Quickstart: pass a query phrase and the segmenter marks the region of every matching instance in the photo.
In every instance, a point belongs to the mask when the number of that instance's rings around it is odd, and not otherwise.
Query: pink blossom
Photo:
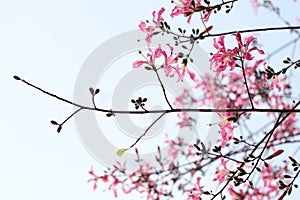
[[[182,75],[177,73],[179,73],[178,66],[178,55],[175,54],[171,45],[167,44],[170,50],[170,51],[169,55],[165,50],[162,49],[160,45],[154,51],[150,48],[149,47],[149,52],[147,55],[147,59],[145,56],[146,61],[144,60],[140,60],[136,61],[132,64],[133,68],[138,68],[144,65],[147,65],[151,67],[159,66],[163,68],[165,73],[167,77],[172,77],[176,74],[180,75]],[[163,58],[163,62],[162,63],[158,63],[156,62],[158,58]],[[175,74],[172,74],[171,75],[172,70]],[[140,54],[142,54],[141,51]]]
[[[216,172],[216,175],[214,179],[212,180],[215,181],[219,181],[219,185],[220,184],[226,181],[226,176],[229,174],[230,170],[229,171],[226,165],[228,161],[225,161],[224,158],[221,158],[221,165],[217,168],[215,174]]]
[[[200,183],[201,178],[199,176],[196,181],[196,185],[195,183],[194,188],[191,189],[188,196],[188,200],[199,200],[199,198],[203,193],[203,187],[205,186],[201,186]]]
[[[191,127],[195,124],[195,120],[194,120],[189,116],[187,112],[184,112],[180,115],[177,116],[182,120],[176,124],[180,127],[178,128]]]
[[[145,60],[138,60],[136,61],[132,64],[133,68],[139,68],[142,66],[148,65],[148,67],[152,68],[156,66],[161,66],[159,67],[154,69],[158,69],[163,68],[166,76],[171,77],[178,76],[178,81],[182,81],[186,74],[188,74],[190,79],[194,81],[196,81],[196,76],[194,72],[190,70],[185,62],[183,62],[183,67],[179,67],[178,60],[179,62],[179,57],[178,55],[174,53],[174,51],[173,47],[169,44],[166,45],[169,47],[170,52],[169,54],[164,50],[160,47],[162,46],[160,44],[154,51],[150,48],[148,48],[149,52],[147,53],[147,57],[145,57],[140,51],[139,53],[144,56]],[[162,58],[163,62],[158,63],[156,59]]]
[[[147,24],[145,22],[141,22],[139,25],[140,30],[145,33],[147,34],[147,35],[145,39],[148,45],[149,46],[151,42],[151,39],[153,35],[153,33],[155,29],[155,27],[153,26],[149,26],[151,25],[147,26]]]
[[[225,71],[229,66],[230,70],[236,69],[235,68],[237,64],[236,61],[240,57],[244,58],[246,60],[253,60],[254,56],[252,54],[253,51],[257,51],[260,54],[264,54],[264,51],[260,50],[256,46],[250,47],[250,45],[256,38],[252,36],[248,37],[245,38],[243,43],[241,36],[242,35],[238,32],[239,33],[233,34],[235,37],[238,45],[239,46],[232,49],[229,49],[225,47],[225,36],[221,35],[218,39],[214,38],[214,42],[213,45],[216,50],[217,48],[217,53],[212,53],[212,57],[210,59],[211,65],[211,69],[212,69],[217,72],[216,76],[220,76],[218,75],[223,71]]]
[[[190,79],[194,81],[196,81],[196,77],[195,73],[190,70],[189,69],[187,65],[185,63],[184,66],[179,70],[181,70],[181,74],[179,71],[179,73],[177,71],[177,74],[180,74],[179,75],[178,81],[182,81],[184,78],[187,72],[187,75],[188,73]]]
[[[279,77],[278,79],[278,75],[274,75],[272,78],[272,81],[270,85],[270,88],[274,88],[274,86],[279,90],[277,91],[281,91],[281,87]]]
[[[249,52],[254,51],[258,51],[258,53],[263,54],[264,54],[264,51],[257,48],[256,46],[249,48],[250,44],[255,40],[256,40],[256,38],[252,36],[248,37],[245,38],[245,42],[242,42],[241,35],[239,32],[235,34],[234,34],[238,43],[239,48],[235,48],[235,52],[236,50],[238,54],[239,53],[247,60],[251,60],[255,57]]]
[[[89,179],[88,182],[94,181],[92,182],[94,182],[93,189],[96,190],[97,188],[97,183],[100,177],[97,176],[94,172],[92,166],[89,172],[89,174],[93,176],[93,178]]]
[[[153,11],[152,14],[153,17],[152,22],[148,26],[146,22],[141,22],[139,25],[140,30],[148,35],[146,37],[145,39],[148,45],[149,46],[150,46],[151,40],[153,36],[155,29],[160,27],[160,23],[164,20],[162,16],[162,15],[165,10],[166,9],[162,7],[158,12],[157,14],[156,11]]]
[[[165,73],[167,77],[169,76],[173,68],[174,69],[175,69],[177,65],[178,61],[178,55],[175,55],[173,51],[173,47],[171,45],[167,44],[167,45],[170,49],[170,55],[168,56],[166,52],[162,50],[161,49],[161,54],[164,58],[164,63],[163,65]],[[171,66],[174,65],[176,66]]]
[[[149,64],[149,62],[140,60],[139,60],[137,61],[136,61],[132,64],[133,68],[140,68],[141,66]]]
[[[176,16],[181,15],[188,17],[187,22],[190,23],[192,15],[197,12],[202,12],[202,16],[201,19],[203,22],[207,22],[212,12],[212,10],[208,12],[204,9],[200,11],[201,5],[201,0],[194,0],[195,7],[190,3],[193,1],[189,0],[178,0],[175,7],[172,10],[172,12],[170,16],[173,18]]]
[[[178,147],[177,142],[174,141],[169,139],[169,137],[167,133],[166,136],[166,140],[164,141],[167,145],[168,143],[168,157],[169,155],[172,160],[173,160],[177,158],[180,150]]]
[[[110,185],[108,189],[113,191],[115,197],[118,197],[117,191],[116,187],[121,183],[119,179],[116,177],[114,176],[112,177],[114,180]]]
[[[165,9],[163,6],[158,12],[156,17],[156,11],[153,11],[152,13],[153,19],[152,21],[155,26],[156,27],[160,27],[160,23],[164,20],[162,16],[162,15],[165,10]]]
[[[231,71],[234,69],[236,64],[234,58],[236,55],[236,51],[228,49],[225,47],[225,43],[224,40],[225,36],[220,36],[218,39],[218,41],[215,37],[214,40],[213,46],[219,51],[211,56],[213,57],[211,59],[210,57],[211,66],[211,70],[213,65],[214,66],[218,76],[220,72],[224,71],[229,65]]]
[[[172,12],[170,16],[173,18],[175,17],[173,16],[177,16],[182,14],[186,16],[189,14],[187,13],[191,13],[194,11],[190,8],[191,6],[191,1],[189,0],[178,0],[178,3],[175,4],[177,4],[172,10]],[[196,1],[199,3],[201,2]]]
[[[234,128],[238,127],[231,124],[234,122],[228,120],[227,116],[223,114],[224,115],[220,114],[217,114],[221,117],[222,121],[218,124],[221,130],[220,131],[222,139],[221,142],[221,146],[222,148],[225,147],[226,143],[231,140],[233,136],[232,136]]]

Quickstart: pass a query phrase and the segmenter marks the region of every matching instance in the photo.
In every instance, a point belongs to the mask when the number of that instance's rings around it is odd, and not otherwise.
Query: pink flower
[[[222,139],[221,142],[221,146],[222,148],[225,147],[226,143],[232,139],[232,135],[234,128],[238,127],[231,124],[233,123],[232,121],[228,121],[228,119],[226,115],[217,114],[222,118],[222,121],[218,124],[221,130],[220,131]]]
[[[113,176],[114,181],[112,182],[114,183],[111,183],[108,189],[113,191],[115,197],[118,197],[117,190],[116,188],[121,182],[117,177]]]
[[[173,16],[177,16],[182,14],[186,16],[189,14],[187,13],[191,13],[194,11],[190,8],[191,6],[191,1],[189,0],[177,0],[179,1],[176,6],[172,9],[172,12],[170,16],[173,18],[175,17]]]
[[[236,55],[236,51],[235,51],[228,49],[225,47],[224,36],[220,36],[217,41],[215,37],[213,45],[218,51],[218,52],[212,55],[212,58],[210,58],[211,66],[211,70],[213,65],[216,68],[213,70],[217,72],[217,76],[229,66],[231,71],[232,70],[234,69],[236,64],[234,58]]]
[[[243,190],[239,190],[238,192],[234,190],[234,186],[231,184],[229,184],[228,191],[231,196],[231,198],[232,200],[236,200],[245,199],[245,192]]]
[[[160,23],[164,20],[162,16],[162,15],[165,10],[166,9],[162,7],[158,12],[156,16],[156,11],[153,11],[152,14],[153,18],[152,20],[152,24],[151,24],[147,26],[147,23],[145,22],[141,22],[139,25],[140,30],[148,35],[146,37],[145,39],[148,45],[149,46],[150,46],[151,40],[153,36],[155,29],[160,27]]]
[[[188,89],[184,89],[181,95],[177,97],[176,98],[174,102],[174,104],[176,107],[177,108],[187,107],[191,107],[195,105],[196,103],[197,105],[197,100],[191,95],[189,90]]]
[[[171,75],[171,73],[172,71],[177,72],[176,70],[178,69],[178,55],[174,54],[173,49],[171,46],[172,45],[167,44],[167,45],[170,49],[170,53],[168,56],[167,52],[162,49],[160,45],[153,51],[153,50],[149,48],[149,52],[147,55],[147,59],[145,56],[146,61],[140,60],[136,61],[132,64],[133,68],[138,68],[144,65],[149,65],[150,67],[161,66],[164,70],[165,73],[167,77],[173,77],[174,75],[175,74]],[[163,63],[158,63],[155,61],[159,58],[163,58]]]
[[[201,0],[195,0],[193,1],[194,5],[191,4],[192,1],[190,0],[178,0],[178,4],[177,2],[176,5],[172,10],[171,17],[174,18],[174,16],[183,15],[188,18],[187,22],[190,23],[192,15],[197,12],[198,12],[202,12],[202,16],[201,19],[203,22],[207,22],[212,12],[212,10],[208,12],[204,9],[203,9],[200,11],[201,7]]]
[[[195,183],[194,188],[191,189],[188,196],[188,200],[199,200],[199,197],[203,194],[203,190],[201,189],[205,186],[201,186],[200,183],[201,178],[199,176],[196,181],[196,185]]]
[[[148,35],[146,37],[145,39],[148,45],[149,46],[151,42],[151,39],[153,35],[153,33],[155,29],[155,27],[151,26],[146,26],[148,25],[144,22],[141,22],[139,25],[140,30]]]
[[[279,77],[278,79],[278,75],[274,75],[272,78],[272,81],[270,85],[270,88],[274,88],[274,86],[279,90],[277,91],[281,91],[281,87]]]
[[[226,165],[228,161],[225,161],[224,158],[221,158],[221,165],[217,168],[215,174],[216,172],[216,177],[212,180],[215,181],[219,181],[219,185],[220,184],[226,181],[226,177],[229,173],[230,172],[227,167]]]
[[[174,49],[171,45],[167,44],[170,50],[169,54],[164,50],[160,47],[162,46],[160,44],[154,51],[150,48],[148,48],[149,52],[146,57],[143,55],[146,60],[138,60],[136,61],[132,64],[133,68],[139,68],[144,65],[149,66],[152,68],[156,66],[160,66],[155,69],[158,69],[163,68],[166,76],[169,77],[174,77],[176,74],[178,77],[178,81],[182,81],[186,74],[188,74],[191,80],[196,81],[196,77],[195,73],[188,69],[187,63],[183,62],[183,67],[180,68],[178,64],[179,59],[178,55],[174,53]],[[159,59],[160,57],[160,63],[157,63],[157,59]],[[141,54],[142,56],[142,52],[138,52]]]
[[[163,6],[158,12],[156,17],[156,11],[153,11],[152,14],[153,18],[152,22],[154,23],[155,27],[160,27],[160,23],[164,20],[162,16],[162,15],[165,10],[165,9]]]
[[[195,73],[190,70],[189,69],[187,65],[185,63],[184,66],[180,69],[178,68],[177,67],[176,71],[178,75],[178,81],[183,81],[184,78],[187,72],[188,76],[189,74],[190,79],[194,81],[195,83],[196,81],[196,77]],[[181,70],[181,73],[180,71]]]
[[[173,47],[171,45],[167,44],[167,45],[170,49],[170,55],[168,56],[166,52],[162,50],[161,49],[161,54],[164,58],[164,63],[163,65],[165,73],[167,77],[169,76],[173,68],[175,69],[175,67],[171,65],[174,65],[177,66],[178,60],[178,55],[175,55],[173,52]]]
[[[146,65],[150,62],[139,60],[137,61],[136,61],[132,64],[133,68],[138,68],[142,66],[142,65]]]
[[[240,33],[235,33],[237,34],[233,34],[236,38],[236,39],[238,46],[233,49],[229,49],[225,47],[225,40],[224,42],[225,37],[221,35],[218,39],[218,41],[215,37],[214,40],[213,46],[217,49],[217,53],[213,54],[211,58],[210,59],[211,64],[211,69],[217,72],[216,76],[218,76],[221,72],[226,70],[227,67],[230,67],[230,70],[233,70],[237,64],[236,61],[240,57],[244,58],[246,60],[251,60],[255,57],[252,54],[253,51],[258,51],[258,53],[263,54],[264,54],[264,52],[256,47],[257,46],[251,47],[250,46],[250,45],[256,38],[252,36],[245,38],[243,43]],[[214,66],[214,70],[212,67],[213,66]]]
[[[282,168],[276,172],[275,168],[272,168],[270,163],[269,166],[267,168],[263,168],[261,173],[262,175],[262,179],[265,190],[264,192],[266,195],[267,196],[271,196],[271,193],[275,193],[277,195],[279,194],[280,190],[279,191],[277,180],[278,182],[278,178],[281,178],[285,172],[285,170],[286,169]]]
[[[100,177],[97,176],[94,172],[92,166],[89,172],[89,174],[93,176],[93,178],[88,180],[88,182],[94,181],[93,189],[95,190],[97,187],[97,183]]]
[[[182,120],[176,124],[180,127],[178,128],[191,127],[195,124],[195,120],[189,116],[187,112],[184,112],[180,115],[177,116]]]
[[[168,134],[166,134],[166,140],[164,141],[167,145],[168,143],[168,156],[173,160],[177,158],[180,150],[178,147],[177,142],[173,141],[175,140],[170,140]]]
[[[238,43],[239,48],[235,48],[235,52],[236,50],[238,54],[239,53],[247,60],[251,60],[255,57],[249,52],[254,51],[258,51],[258,53],[263,54],[264,54],[264,51],[257,48],[256,46],[249,48],[250,44],[255,40],[256,40],[256,38],[252,36],[248,37],[245,38],[245,42],[242,42],[241,35],[239,32],[235,34],[234,34]]]

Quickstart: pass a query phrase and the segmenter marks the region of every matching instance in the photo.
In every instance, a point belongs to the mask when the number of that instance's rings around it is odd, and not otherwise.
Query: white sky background
[[[73,111],[70,106],[49,97],[13,80],[12,76],[17,75],[48,90],[72,100],[75,80],[78,72],[83,62],[96,47],[109,38],[120,33],[136,29],[140,20],[151,19],[151,10],[157,10],[162,6],[159,1],[134,0],[128,1],[100,1],[92,0],[88,1],[78,0],[25,1],[17,0],[6,1],[0,0],[0,72],[1,112],[0,119],[2,127],[0,145],[0,199],[46,200],[59,199],[114,199],[110,192],[103,192],[101,188],[96,191],[92,191],[92,184],[87,184],[89,166],[94,166],[96,172],[101,172],[104,168],[90,156],[81,144],[72,121],[64,126],[61,134],[57,134],[55,128],[49,122],[53,119],[60,121]],[[232,17],[213,18],[215,32],[240,28],[279,26],[284,24],[273,14],[262,9],[257,18],[253,15],[253,11],[248,1],[240,0],[244,3],[236,4],[235,9],[242,9],[242,12],[237,10],[233,12]],[[276,48],[276,42],[282,40],[282,34],[260,34],[268,51]],[[298,9],[292,1],[285,0],[287,9]],[[290,12],[293,24],[295,12]],[[209,52],[208,42],[204,42],[206,48]],[[245,13],[238,17],[233,13]],[[119,199],[129,199],[128,195]],[[132,199],[139,199],[139,196],[133,196]],[[169,1],[165,1],[164,5],[169,5]],[[101,86],[105,88],[109,89],[109,86]]]

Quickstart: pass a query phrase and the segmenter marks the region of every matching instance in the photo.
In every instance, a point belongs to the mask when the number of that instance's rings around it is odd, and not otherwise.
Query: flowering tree
[[[172,10],[169,14],[164,7],[152,12],[152,20],[142,21],[138,26],[141,31],[145,33],[145,40],[148,46],[148,53],[139,52],[141,59],[132,63],[132,68],[143,68],[155,74],[162,90],[163,99],[169,107],[163,110],[147,110],[147,97],[131,99],[135,109],[128,111],[98,108],[95,102],[95,97],[101,90],[90,88],[94,107],[78,104],[48,92],[15,75],[14,78],[59,100],[78,107],[76,111],[69,116],[61,123],[50,121],[53,125],[57,126],[57,132],[61,132],[63,125],[76,114],[84,110],[96,111],[106,113],[107,118],[120,114],[140,114],[161,113],[131,146],[120,148],[116,153],[121,156],[130,149],[135,148],[138,170],[131,172],[127,172],[125,163],[118,162],[106,171],[98,174],[92,168],[89,172],[94,190],[100,182],[107,184],[108,188],[116,198],[119,192],[127,193],[138,192],[147,199],[177,199],[176,195],[182,193],[188,199],[225,199],[226,195],[230,199],[283,199],[298,187],[297,181],[300,171],[300,160],[297,156],[297,151],[294,155],[288,150],[299,146],[300,127],[297,123],[300,103],[299,98],[294,99],[290,97],[298,95],[297,84],[293,84],[292,75],[297,73],[297,69],[300,65],[300,58],[289,54],[283,60],[283,67],[271,66],[268,60],[284,47],[296,44],[300,37],[299,26],[292,26],[290,22],[281,16],[281,11],[274,2],[267,0],[251,0],[255,13],[260,9],[266,9],[274,13],[284,22],[286,26],[234,30],[226,32],[214,33],[214,25],[210,23],[211,18],[224,17],[221,12],[230,13],[232,9],[237,9],[241,0],[180,0],[172,2]],[[164,157],[158,145],[156,160],[160,167],[155,167],[145,160],[141,159],[136,146],[140,141],[157,122],[171,113],[179,114],[177,124],[180,128],[193,127],[196,121],[190,116],[191,112],[217,113],[219,120],[207,125],[219,127],[218,139],[215,144],[205,145],[199,137],[193,144],[185,143],[181,137],[174,140],[167,138],[165,142],[170,146],[168,156]],[[196,58],[191,56],[194,47],[197,43],[213,37],[212,45],[213,50],[210,54],[210,68],[216,75],[207,74],[198,77],[191,67]],[[289,31],[297,37],[270,54],[258,43],[255,33],[271,32],[269,31]],[[170,101],[161,78],[161,70],[166,77],[176,78],[179,82],[189,78],[194,84],[195,91],[203,95],[199,97],[192,96],[189,90],[184,90],[181,96],[177,97],[174,102]],[[166,34],[174,36],[174,44],[163,44],[153,47],[151,42],[153,38],[161,34]],[[187,28],[174,28],[164,19],[167,14],[174,20],[182,16],[186,17]],[[202,28],[187,30],[192,20],[201,22]],[[174,46],[179,46],[188,53],[174,51]],[[214,177],[209,177],[204,175],[209,170],[214,170]],[[263,116],[262,122],[258,124],[257,116]],[[210,180],[213,184],[204,184],[204,179]],[[185,43],[190,43],[192,48],[186,49]],[[181,157],[178,161],[174,161],[177,157]],[[229,44],[228,40],[234,41]],[[294,0],[295,4],[300,3]],[[296,22],[300,23],[297,17]]]

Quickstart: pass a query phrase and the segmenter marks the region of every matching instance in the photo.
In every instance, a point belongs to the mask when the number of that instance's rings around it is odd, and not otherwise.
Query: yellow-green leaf
[[[123,149],[119,149],[116,154],[120,157],[129,149],[126,148],[121,148]]]

